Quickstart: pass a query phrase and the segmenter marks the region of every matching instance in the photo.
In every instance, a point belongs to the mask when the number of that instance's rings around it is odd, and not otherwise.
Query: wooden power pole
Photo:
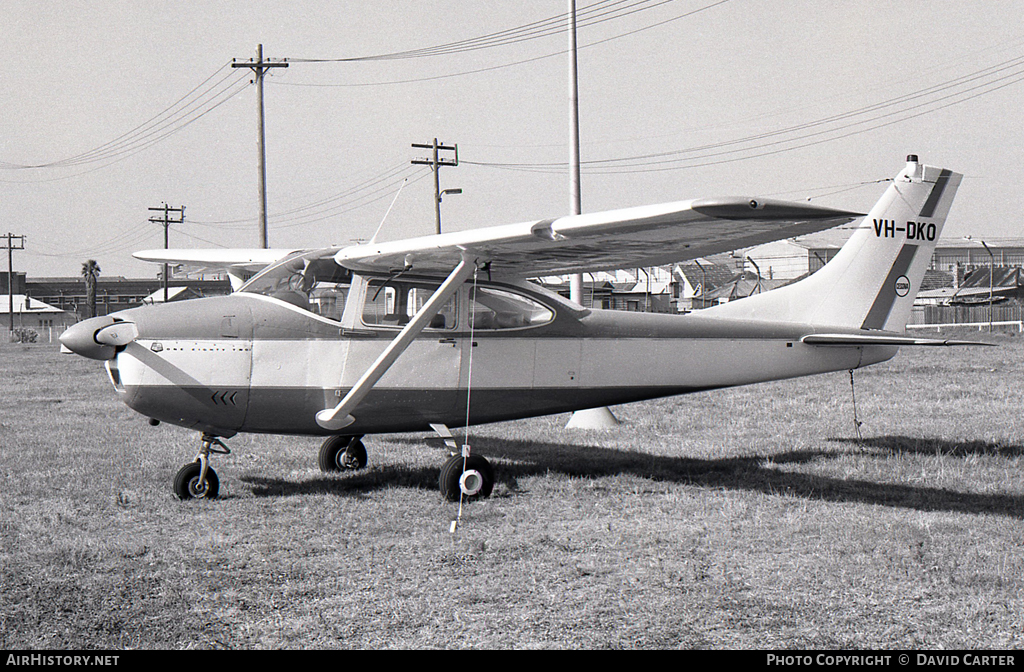
[[[152,217],[148,220],[152,223],[162,224],[164,227],[164,234],[165,250],[169,248],[169,224],[183,224],[185,215],[185,205],[178,208],[171,208],[165,202],[161,207],[155,208],[149,208],[149,211],[163,213],[163,217]],[[168,295],[169,265],[165,263],[163,266],[163,277],[164,303],[168,303]],[[180,214],[177,219],[170,219],[171,212]]]
[[[266,71],[271,68],[286,68],[289,64],[285,62],[272,62],[263,60],[263,47],[260,43],[257,50],[257,57],[255,61],[239,62],[232,62],[232,68],[249,68],[254,72],[257,89],[258,123],[258,151],[259,173],[260,207],[260,247],[264,249],[268,248],[267,225],[267,211],[265,149],[265,138],[263,80]]]
[[[6,244],[4,248],[0,248],[8,250],[8,286],[9,302],[8,306],[9,310],[9,325],[10,333],[14,333],[14,318],[13,287],[14,283],[13,268],[13,250],[24,250],[24,240],[25,236],[8,233],[6,236]]]
[[[441,217],[440,206],[443,194],[454,193],[461,193],[461,189],[440,190],[439,175],[439,167],[444,166],[458,166],[458,145],[447,146],[438,142],[436,137],[430,145],[413,143],[412,148],[432,149],[432,159],[415,159],[410,162],[417,165],[430,165],[433,171],[435,192],[435,217],[436,225],[435,230],[436,234],[441,234]],[[439,150],[454,151],[454,159],[439,158]]]

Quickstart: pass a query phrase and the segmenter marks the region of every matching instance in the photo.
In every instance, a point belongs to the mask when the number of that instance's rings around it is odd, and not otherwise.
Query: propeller
[[[139,337],[137,324],[109,316],[101,316],[87,319],[68,328],[59,338],[62,345],[73,353],[89,358],[103,361],[113,359],[117,352],[117,348],[125,346]]]

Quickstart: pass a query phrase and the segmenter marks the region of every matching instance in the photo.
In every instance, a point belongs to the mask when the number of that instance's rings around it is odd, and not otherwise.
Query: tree
[[[96,288],[97,280],[101,272],[101,269],[95,260],[90,259],[82,264],[81,275],[85,278],[86,290],[87,317],[95,317],[96,313]]]

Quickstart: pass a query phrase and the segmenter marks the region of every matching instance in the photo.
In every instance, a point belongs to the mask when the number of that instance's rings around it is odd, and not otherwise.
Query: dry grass
[[[0,345],[0,536],[0,648],[233,648],[422,647],[1009,648],[1024,646],[1024,506],[1020,406],[1024,338],[999,336],[1000,348],[904,350],[894,361],[855,374],[862,440],[853,427],[849,377],[844,373],[617,407],[623,426],[607,433],[563,430],[564,416],[475,428],[470,436],[475,449],[495,461],[499,481],[492,499],[466,507],[459,533],[448,533],[457,506],[442,502],[435,486],[442,455],[437,443],[412,434],[369,438],[370,467],[360,474],[325,476],[315,468],[316,439],[236,436],[232,456],[216,460],[223,499],[180,504],[169,491],[172,476],[197,448],[197,435],[177,427],[153,427],[119,403],[97,363],[58,354],[53,346]]]

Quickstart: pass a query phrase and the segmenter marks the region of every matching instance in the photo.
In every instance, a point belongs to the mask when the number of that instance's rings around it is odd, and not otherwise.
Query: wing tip
[[[796,220],[819,219],[839,219],[844,218],[853,219],[863,217],[865,213],[842,210],[806,203],[800,203],[755,197],[744,197],[734,196],[728,197],[698,199],[692,203],[692,209],[706,216],[724,219],[738,220],[759,219],[791,219]]]

